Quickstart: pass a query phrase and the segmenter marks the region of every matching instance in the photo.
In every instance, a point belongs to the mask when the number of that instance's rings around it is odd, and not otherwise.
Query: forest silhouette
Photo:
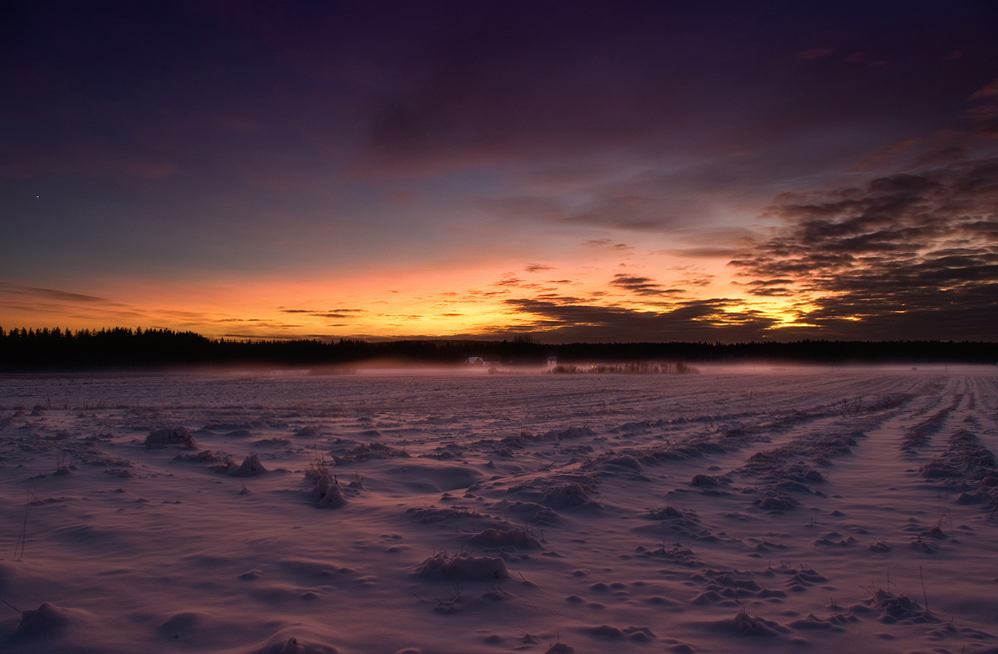
[[[560,363],[658,361],[673,361],[730,363],[758,361],[834,364],[863,363],[942,363],[995,364],[998,360],[998,342],[893,341],[882,342],[804,340],[791,342],[757,342],[726,344],[715,342],[627,342],[542,344],[525,335],[509,340],[413,340],[369,341],[350,339],[231,340],[163,329],[134,329],[120,327],[100,330],[22,329],[0,330],[0,369],[7,372],[136,369],[175,367],[247,365],[316,367],[354,364],[379,360],[431,364],[462,364],[473,356],[494,364],[543,365],[553,356]]]

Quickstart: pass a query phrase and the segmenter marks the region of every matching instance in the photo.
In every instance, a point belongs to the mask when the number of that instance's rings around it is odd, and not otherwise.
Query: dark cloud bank
[[[807,196],[781,196],[770,212],[787,222],[777,235],[731,261],[756,296],[796,296],[802,293],[821,295],[813,302],[818,308],[805,314],[806,321],[821,327],[824,336],[879,338],[994,340],[998,315],[998,159],[986,159],[875,179],[862,188],[848,188]]]
[[[804,338],[876,340],[994,340],[998,323],[998,159],[982,159],[877,178],[862,187],[779,197],[767,213],[783,223],[772,237],[736,255],[730,262],[755,297],[784,299],[797,305],[797,326],[779,327],[775,320],[756,311],[743,311],[736,300],[720,298],[672,303],[660,313],[594,305],[572,298],[510,299],[505,302],[511,311],[538,317],[528,328],[544,331],[546,341],[707,341],[738,342],[770,338],[782,340]],[[667,296],[672,292],[650,278],[618,274],[608,285],[641,296]]]

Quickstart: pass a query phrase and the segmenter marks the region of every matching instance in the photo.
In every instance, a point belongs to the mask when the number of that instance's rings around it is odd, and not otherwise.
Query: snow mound
[[[415,576],[426,579],[488,580],[503,579],[509,578],[509,573],[504,560],[498,557],[477,557],[466,554],[451,557],[442,552],[426,559],[416,571]]]
[[[880,588],[874,588],[869,599],[864,602],[867,606],[879,613],[877,620],[882,623],[891,624],[898,623],[905,624],[939,622],[932,613],[904,594],[895,594]]]
[[[198,444],[189,430],[185,427],[165,428],[151,431],[145,440],[145,447],[148,449],[159,449],[174,446],[186,449],[198,449]]]
[[[72,610],[59,607],[48,602],[43,602],[38,609],[23,611],[21,621],[16,630],[9,636],[8,641],[13,644],[17,644],[57,635],[74,622],[74,616]]]
[[[286,639],[280,638],[274,639],[266,645],[258,649],[254,650],[251,654],[339,654],[339,650],[331,646],[320,644],[307,642],[292,636]]]
[[[268,471],[260,461],[257,454],[251,452],[244,460],[241,465],[230,473],[234,477],[247,477],[259,475]]]
[[[757,616],[750,616],[744,609],[737,614],[733,622],[732,627],[735,632],[745,636],[775,636],[781,633],[786,633],[788,629],[776,622]]]
[[[384,473],[390,478],[393,485],[411,492],[428,493],[445,492],[469,488],[481,479],[482,474],[469,466],[443,463],[429,459],[420,459],[412,462],[404,458],[383,468]]]
[[[533,548],[537,549],[541,548],[540,542],[528,531],[520,527],[515,527],[508,529],[488,528],[472,537],[469,542],[473,545],[495,548],[508,547],[529,549]]]
[[[571,482],[553,487],[546,492],[543,499],[543,503],[550,507],[557,509],[585,506],[598,505],[593,498],[590,488],[580,483]]]
[[[313,501],[322,508],[340,508],[346,505],[346,500],[336,478],[326,473],[317,476],[311,493]]]

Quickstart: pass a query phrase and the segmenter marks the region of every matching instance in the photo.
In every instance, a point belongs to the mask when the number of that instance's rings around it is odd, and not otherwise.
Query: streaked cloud
[[[60,301],[72,303],[109,303],[110,301],[105,298],[63,291],[55,289],[32,287],[0,282],[0,296],[17,297],[21,298],[45,300]]]

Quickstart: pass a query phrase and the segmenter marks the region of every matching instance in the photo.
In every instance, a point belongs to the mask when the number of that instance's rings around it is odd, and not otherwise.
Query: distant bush
[[[696,367],[680,362],[674,364],[664,363],[653,363],[644,362],[640,363],[601,364],[583,365],[557,365],[550,371],[555,374],[635,374],[639,375],[646,374],[695,374],[701,372]]]

